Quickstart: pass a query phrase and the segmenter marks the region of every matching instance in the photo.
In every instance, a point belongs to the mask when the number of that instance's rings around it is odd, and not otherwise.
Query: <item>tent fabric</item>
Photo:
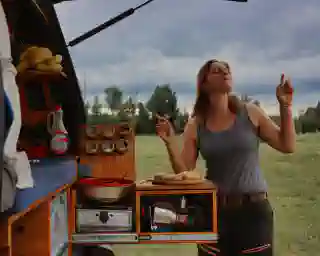
[[[1,163],[0,168],[1,166],[0,185],[0,212],[6,211],[11,208],[14,204],[16,192],[17,174],[16,176],[15,170],[13,170],[9,164],[9,162],[4,155],[4,147],[8,134],[8,132],[13,122],[13,110],[9,98],[8,98],[4,89],[3,72],[4,71],[1,61],[0,64],[0,71],[1,97],[3,100],[4,104],[1,104],[1,120],[3,120],[1,127],[1,139],[0,137],[1,148],[0,152],[1,156]]]
[[[9,98],[6,95],[4,80],[4,73],[6,69],[7,63],[10,62],[11,56],[9,32],[6,16],[1,1],[0,4],[0,34],[1,38],[0,49],[0,88],[1,98],[0,102],[2,102],[1,106],[0,119],[1,127],[0,148],[0,157],[1,161],[0,170],[0,213],[12,207],[14,202],[16,186],[16,182],[15,171],[11,169],[8,165],[8,163],[4,157],[4,148],[8,133],[13,121],[12,109]]]
[[[20,54],[27,45],[34,45],[47,47],[57,54],[61,54],[64,58],[64,71],[68,78],[59,84],[61,102],[64,112],[64,122],[69,134],[70,140],[70,153],[77,154],[79,142],[79,126],[85,123],[85,110],[80,88],[73,65],[53,4],[61,1],[42,0],[37,2],[48,19],[49,23],[46,23],[45,19],[36,11],[31,1],[0,1],[0,33],[2,37],[0,48],[0,58],[10,59],[10,51],[15,65],[18,63]],[[0,213],[12,206],[16,191],[16,175],[4,161],[4,155],[5,133],[10,126],[6,119],[10,120],[10,105],[0,104],[0,203]],[[2,66],[0,61],[0,102],[4,102],[5,98],[3,80]],[[10,27],[11,39],[9,42],[9,32],[8,26]]]
[[[6,131],[5,126],[6,126],[5,119],[5,104],[0,104],[0,213],[3,212],[2,201],[2,197],[3,193],[2,193],[3,173],[3,166],[4,168],[3,159],[3,155],[5,140],[5,135]],[[4,102],[4,90],[2,80],[1,68],[2,66],[0,61],[0,102]]]

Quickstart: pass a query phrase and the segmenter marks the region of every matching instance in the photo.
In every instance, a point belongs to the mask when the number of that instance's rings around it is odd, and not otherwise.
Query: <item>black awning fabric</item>
[[[67,48],[66,43],[53,4],[52,0],[42,0],[38,2],[40,7],[47,18],[48,22],[39,14],[30,1],[15,1],[7,6],[5,8],[6,13],[11,30],[15,33],[15,37],[12,43],[12,49],[13,63],[17,64],[21,53],[26,46],[34,45],[47,47],[55,54],[61,54],[64,59],[63,64],[65,72],[68,78],[59,84],[60,89],[59,93],[59,98],[61,101],[64,112],[64,122],[70,137],[70,151],[76,153],[79,140],[78,134],[79,126],[80,125],[85,123],[85,112],[84,105],[79,85],[74,68],[71,57]]]
[[[51,49],[56,53],[58,53],[64,56],[64,71],[68,77],[61,86],[63,88],[61,92],[62,93],[63,105],[65,120],[66,127],[70,135],[71,145],[71,150],[76,153],[79,143],[79,125],[84,124],[86,120],[85,119],[85,112],[84,103],[82,98],[81,91],[75,71],[71,57],[64,38],[58,18],[53,5],[49,1],[43,5],[43,9],[44,8],[49,20],[49,28],[47,34],[50,33],[47,37],[51,37],[51,43],[50,41]]]

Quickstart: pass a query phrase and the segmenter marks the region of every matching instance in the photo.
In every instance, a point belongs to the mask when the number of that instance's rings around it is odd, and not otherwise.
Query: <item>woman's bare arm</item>
[[[194,120],[190,119],[185,127],[184,132],[182,136],[183,140],[183,147],[181,152],[179,149],[179,147],[175,137],[172,137],[166,144],[171,164],[173,169],[175,173],[180,173],[186,171],[190,171],[195,169],[198,155],[198,152],[196,144],[196,125]]]
[[[253,104],[248,103],[247,107],[249,114],[253,121],[259,129],[259,136],[272,147],[277,150],[283,153],[292,153],[295,151],[296,137],[294,122],[292,115],[291,107],[285,106],[280,106],[280,118],[281,120],[280,127],[259,107]]]

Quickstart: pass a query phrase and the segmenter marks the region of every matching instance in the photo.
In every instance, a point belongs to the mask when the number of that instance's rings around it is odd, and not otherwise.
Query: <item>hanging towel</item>
[[[2,4],[0,3],[0,34],[1,38],[0,47],[0,78],[5,92],[6,108],[5,118],[7,131],[3,149],[4,159],[6,162],[7,168],[9,171],[17,176],[17,183],[12,190],[15,190],[15,186],[18,184],[20,188],[24,188],[33,187],[33,180],[32,178],[30,164],[24,152],[17,152],[17,144],[21,128],[21,120],[20,97],[18,87],[15,78],[17,73],[16,69],[12,63],[10,42],[8,26]],[[9,197],[9,191],[3,191],[1,200],[4,200],[4,197]],[[16,178],[11,180],[16,181]]]
[[[33,187],[34,185],[29,160],[25,152],[17,152],[17,144],[20,133],[21,127],[21,117],[20,100],[19,91],[17,86],[15,80],[16,71],[14,66],[10,63],[6,62],[1,62],[4,63],[2,73],[4,89],[5,89],[5,98],[7,106],[6,108],[7,110],[6,119],[8,119],[8,124],[6,125],[8,129],[7,136],[5,141],[4,150],[4,155],[8,165],[12,170],[16,172],[17,178],[17,187],[21,189]]]
[[[7,136],[7,132],[8,132],[10,127],[11,127],[13,120],[14,117],[12,116],[14,115],[12,107],[8,97],[6,93],[4,91],[4,95],[5,109],[5,137]]]

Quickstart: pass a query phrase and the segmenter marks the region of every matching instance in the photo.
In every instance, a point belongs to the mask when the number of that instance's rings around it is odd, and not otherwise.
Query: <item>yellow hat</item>
[[[66,76],[62,71],[63,68],[61,64],[62,60],[62,55],[57,55],[53,56],[52,52],[47,48],[43,47],[31,46],[25,51],[21,54],[19,63],[17,67],[18,74],[21,75],[26,72],[30,72],[36,73],[36,72],[49,74],[61,74],[62,76]]]

